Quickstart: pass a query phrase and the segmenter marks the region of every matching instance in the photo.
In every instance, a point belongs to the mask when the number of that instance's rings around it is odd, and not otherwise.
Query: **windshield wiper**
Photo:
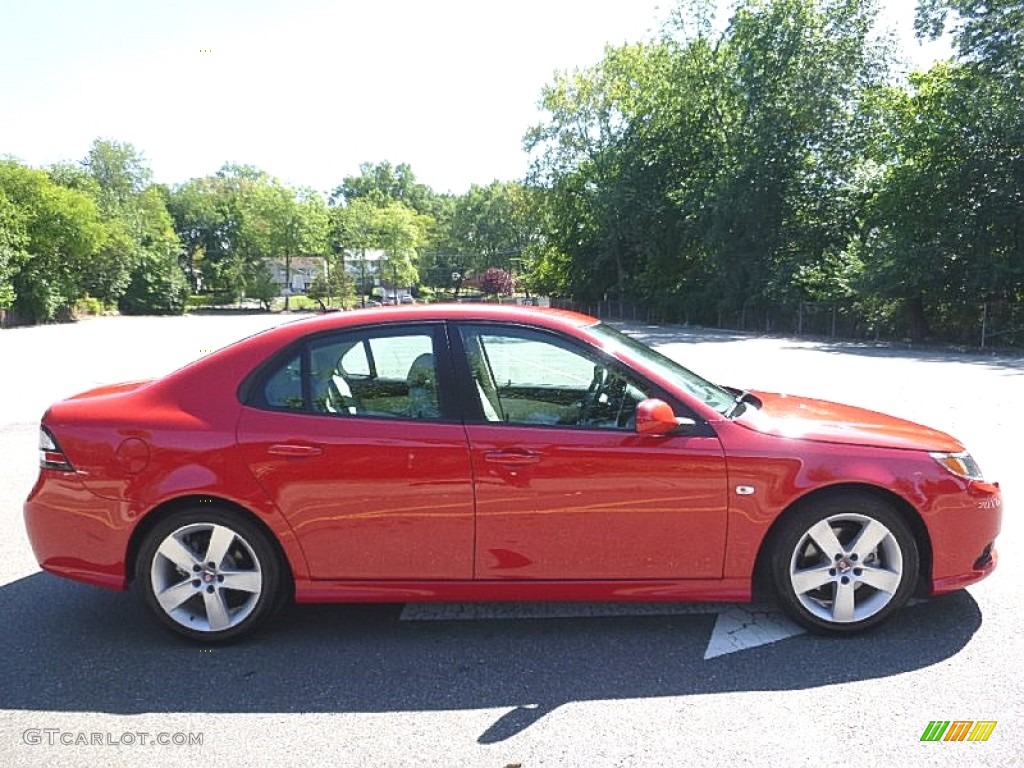
[[[725,418],[730,419],[742,413],[741,407],[748,404],[759,410],[762,404],[760,400],[748,390],[738,390],[731,387],[726,388],[731,392],[737,393],[735,399],[731,407],[725,414]]]

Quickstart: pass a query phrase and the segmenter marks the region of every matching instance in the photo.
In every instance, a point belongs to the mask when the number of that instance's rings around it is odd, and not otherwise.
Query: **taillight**
[[[45,469],[64,471],[73,471],[73,467],[61,449],[51,432],[45,427],[41,425],[39,435],[40,466]]]

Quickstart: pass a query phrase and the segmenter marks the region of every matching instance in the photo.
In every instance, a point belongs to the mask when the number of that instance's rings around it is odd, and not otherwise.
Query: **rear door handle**
[[[271,445],[268,449],[268,454],[293,457],[311,457],[321,455],[323,451],[321,447],[307,444],[299,444],[286,443]]]
[[[521,452],[499,451],[491,451],[484,454],[485,462],[494,463],[510,466],[524,466],[536,464],[541,460],[541,456],[537,453],[526,451]]]

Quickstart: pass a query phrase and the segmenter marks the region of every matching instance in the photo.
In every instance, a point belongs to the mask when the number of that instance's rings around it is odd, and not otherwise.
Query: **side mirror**
[[[637,433],[647,435],[666,435],[682,427],[694,427],[696,422],[688,418],[676,417],[670,405],[660,399],[650,398],[639,403],[636,408],[635,427]]]

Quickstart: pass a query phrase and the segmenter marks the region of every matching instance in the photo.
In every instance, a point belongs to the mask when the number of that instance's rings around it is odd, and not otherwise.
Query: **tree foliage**
[[[192,180],[170,190],[169,206],[181,243],[181,266],[192,282],[193,290],[206,290],[232,301],[245,296],[258,299],[267,306],[280,293],[283,286],[274,283],[270,274],[269,261],[283,263],[286,276],[290,276],[292,259],[299,256],[325,258],[329,252],[330,219],[327,205],[319,194],[307,188],[294,189],[252,166],[226,164],[213,176]]]
[[[13,161],[0,162],[0,307],[8,306],[19,321],[43,322],[70,316],[74,304],[87,296],[105,306],[120,306],[127,311],[182,311],[184,304],[177,258],[179,242],[166,207],[166,192],[151,182],[151,175],[141,155],[131,145],[97,139],[81,164],[59,164],[47,171],[30,168]]]
[[[1022,113],[1020,55],[1024,9],[1019,1],[925,0],[919,10],[919,29],[935,32],[952,23],[961,58],[898,84],[889,74],[890,51],[871,35],[878,4],[870,0],[740,0],[721,33],[711,24],[712,2],[679,2],[659,39],[610,49],[594,67],[558,74],[541,96],[547,118],[523,139],[533,158],[531,178],[543,201],[541,248],[532,279],[547,289],[588,301],[614,297],[641,300],[667,318],[745,327],[785,316],[795,318],[806,301],[843,305],[864,331],[954,337],[971,326],[987,300],[1021,303]]]
[[[12,308],[16,315],[35,322],[53,320],[63,312],[69,312],[73,302],[85,294],[91,259],[106,243],[109,237],[96,202],[86,193],[58,185],[44,171],[28,168],[11,161],[0,162],[0,193],[6,200],[5,228],[8,254],[8,271],[13,261],[19,265],[10,278],[8,293],[13,293]]]

